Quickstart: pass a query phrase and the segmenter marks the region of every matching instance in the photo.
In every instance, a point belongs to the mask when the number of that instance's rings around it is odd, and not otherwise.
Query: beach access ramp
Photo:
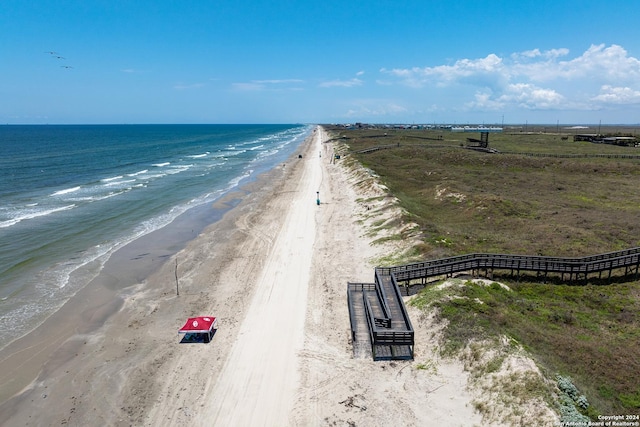
[[[351,335],[355,357],[365,357],[372,356],[374,360],[413,360],[414,338],[414,332],[398,287],[392,275],[384,274],[388,269],[375,269],[375,283],[347,283],[347,293],[351,327]]]

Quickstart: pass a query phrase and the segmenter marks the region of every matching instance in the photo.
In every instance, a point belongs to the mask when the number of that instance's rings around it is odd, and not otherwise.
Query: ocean
[[[311,132],[311,125],[40,125],[36,126],[0,125],[0,349],[40,324],[101,272],[109,258],[121,248],[143,241],[145,237],[181,220],[191,232],[163,234],[164,254],[176,253],[198,231],[222,216],[211,204],[226,194],[285,161]]]

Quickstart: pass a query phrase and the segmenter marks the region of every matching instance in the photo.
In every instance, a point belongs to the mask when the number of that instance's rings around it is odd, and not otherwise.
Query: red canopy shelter
[[[214,330],[217,329],[217,318],[210,316],[203,316],[201,317],[197,317],[189,318],[184,325],[179,331],[179,333],[200,334],[204,334],[205,342],[209,342],[214,333]]]

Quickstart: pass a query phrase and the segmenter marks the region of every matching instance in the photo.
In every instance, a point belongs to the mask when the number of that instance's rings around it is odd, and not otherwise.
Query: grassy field
[[[640,246],[640,158],[621,158],[615,156],[640,156],[640,148],[626,147],[573,141],[571,133],[556,132],[563,129],[528,126],[529,133],[520,129],[489,135],[489,147],[500,152],[493,154],[465,149],[467,137],[480,138],[479,134],[454,133],[444,130],[400,130],[388,129],[348,130],[326,127],[349,155],[376,173],[405,211],[403,221],[417,224],[403,238],[418,241],[406,262],[474,252],[562,256],[583,256]],[[592,404],[582,412],[594,418],[597,414],[640,414],[640,283],[628,277],[605,286],[594,280],[583,286],[569,286],[558,282],[544,284],[525,277],[518,280],[506,276],[494,278],[510,286],[511,292],[496,286],[484,287],[471,284],[452,290],[464,298],[442,298],[431,288],[426,289],[414,300],[418,306],[435,305],[449,325],[446,330],[447,347],[452,351],[459,350],[472,338],[506,335],[515,339],[529,351],[550,378],[558,374],[569,376]],[[627,128],[602,128],[603,134],[636,135],[639,129]],[[387,148],[367,153],[359,151],[382,146]],[[580,129],[586,134],[596,131]]]

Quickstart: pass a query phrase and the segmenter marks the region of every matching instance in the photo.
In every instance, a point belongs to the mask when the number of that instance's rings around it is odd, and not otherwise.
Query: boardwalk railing
[[[370,319],[367,313],[365,299],[366,301],[366,291],[375,291],[376,285],[375,283],[348,283],[347,294],[348,292],[348,305],[350,317],[350,322],[352,339],[353,343],[357,340],[358,322],[365,320],[361,318],[363,314],[366,318],[366,322],[370,324]],[[355,307],[360,307],[360,301],[356,301],[356,297],[352,296],[359,293],[362,293],[362,304],[364,307],[366,313],[362,313]]]
[[[550,273],[560,273],[563,279],[566,274],[570,281],[581,278],[586,280],[588,276],[597,273],[600,279],[603,272],[607,272],[610,279],[613,270],[625,268],[625,275],[632,273],[638,274],[640,263],[640,247],[625,250],[577,258],[571,258],[519,255],[476,253],[409,264],[400,266],[385,268],[378,268],[382,274],[389,274],[399,283],[406,283],[416,279],[423,279],[438,276],[449,275],[460,272],[484,269],[499,270],[508,270],[518,275],[523,271],[535,272],[545,276]]]
[[[355,352],[357,341],[368,338],[371,351],[374,360],[393,359],[413,359],[414,332],[397,285],[388,277],[381,277],[376,272],[376,283],[348,283],[347,291],[351,328],[351,334]],[[358,343],[358,347],[363,344]]]
[[[397,315],[395,316],[397,321],[400,321],[405,329],[413,334],[413,328],[409,317],[403,302],[402,296],[397,282],[393,274],[383,274],[377,267],[375,270],[375,281],[378,286],[376,287],[383,289],[384,292],[384,287],[380,285],[384,279],[383,276],[389,276],[389,280],[391,281],[391,287],[394,294],[393,296],[394,300],[399,302],[398,308],[399,308]],[[411,339],[412,341],[411,345],[413,345],[413,336]],[[387,297],[385,294],[385,301]]]

